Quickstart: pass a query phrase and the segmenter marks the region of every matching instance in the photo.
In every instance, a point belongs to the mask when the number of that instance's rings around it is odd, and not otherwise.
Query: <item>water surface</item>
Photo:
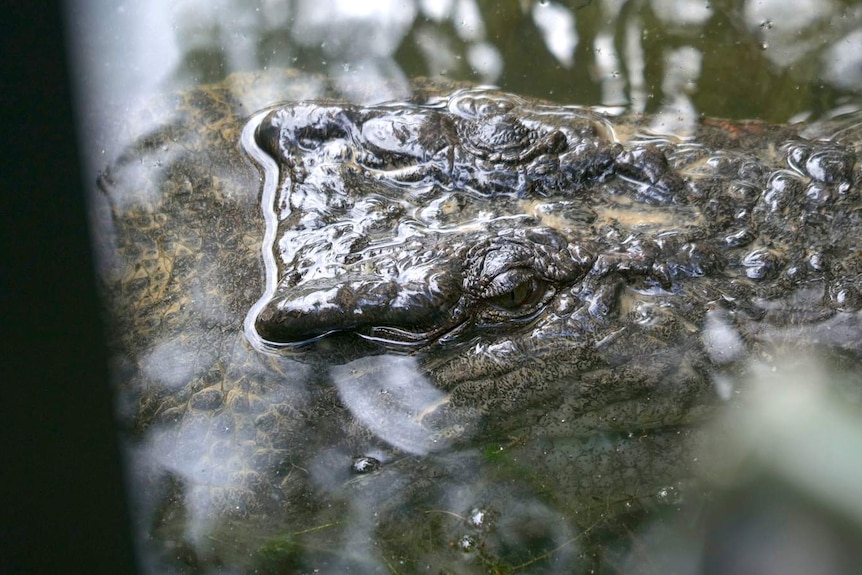
[[[175,99],[152,103],[157,95],[222,81],[236,72],[294,70],[280,92],[252,94],[241,106],[248,114],[281,101],[333,96],[367,104],[407,98],[415,77],[498,86],[507,91],[554,102],[646,114],[656,132],[686,135],[702,116],[787,122],[819,120],[859,110],[862,87],[862,3],[849,1],[588,0],[496,3],[471,0],[353,2],[347,0],[224,2],[69,3],[88,182],[95,182],[108,164],[121,164],[131,191],[109,207],[94,185],[93,203],[99,236],[94,244],[107,275],[137,260],[133,285],[148,297],[132,306],[148,322],[118,318],[119,333],[129,325],[150,330],[114,366],[120,418],[127,447],[142,571],[154,573],[326,572],[331,573],[498,572],[700,572],[711,566],[722,573],[755,556],[762,572],[847,572],[845,541],[856,536],[862,520],[858,447],[862,433],[856,413],[808,385],[825,377],[805,360],[780,372],[750,370],[768,392],[753,411],[719,428],[730,440],[689,454],[681,440],[711,433],[683,428],[653,432],[657,463],[691,458],[697,471],[668,479],[649,493],[624,494],[613,501],[577,499],[624,468],[633,439],[622,432],[565,438],[548,450],[540,438],[499,437],[468,449],[453,449],[445,434],[429,436],[415,425],[416,417],[442,399],[417,360],[409,355],[367,357],[322,367],[279,355],[261,355],[248,342],[241,325],[248,307],[226,305],[225,292],[252,303],[263,293],[258,267],[240,263],[258,257],[264,230],[256,168],[250,163],[218,166],[209,175],[214,186],[240,169],[251,191],[182,251],[183,258],[165,255],[158,213],[139,212],[138,237],[116,229],[105,214],[161,193],[151,175],[185,160],[173,142],[199,144],[183,130],[162,132],[175,113]],[[220,247],[217,235],[243,219],[260,216],[259,236]],[[719,319],[705,328],[727,354],[737,345]],[[239,256],[234,278],[210,260],[228,248]],[[737,382],[716,380],[716,396],[731,398]],[[721,447],[732,454],[714,467],[699,465]],[[225,128],[239,145],[242,121]],[[173,276],[187,279],[180,293],[169,287]],[[168,209],[183,211],[196,226],[190,206],[177,204]],[[738,472],[750,458],[761,463],[747,474]],[[605,522],[630,511],[630,521]],[[276,475],[278,490],[261,487]],[[117,244],[136,247],[117,256]]]

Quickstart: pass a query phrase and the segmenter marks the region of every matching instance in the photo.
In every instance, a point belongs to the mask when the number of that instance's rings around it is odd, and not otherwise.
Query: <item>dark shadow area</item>
[[[0,374],[3,433],[2,460],[4,520],[0,537],[0,573],[135,573],[131,540],[120,464],[85,214],[63,42],[61,3],[41,0],[2,8],[2,89],[0,93],[4,150],[2,163],[0,291],[3,358]]]

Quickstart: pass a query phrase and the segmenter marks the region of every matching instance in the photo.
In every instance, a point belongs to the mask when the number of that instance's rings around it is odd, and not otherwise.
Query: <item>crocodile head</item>
[[[590,429],[646,429],[683,423],[713,398],[717,370],[745,357],[759,321],[771,310],[797,308],[804,287],[828,290],[821,249],[800,243],[781,220],[794,208],[816,226],[812,201],[788,200],[791,187],[825,190],[838,198],[853,189],[854,153],[836,145],[814,153],[786,132],[751,126],[759,152],[746,147],[745,138],[722,128],[712,135],[733,141],[716,152],[706,131],[698,144],[620,131],[604,116],[584,109],[552,107],[485,90],[466,90],[427,104],[368,107],[318,104],[289,105],[262,114],[253,122],[256,156],[269,167],[264,202],[267,222],[268,289],[247,319],[248,334],[262,349],[304,357],[347,360],[387,352],[413,355],[444,399],[422,416],[448,421],[494,414],[484,425],[513,428],[540,420],[549,434],[557,421],[567,421],[564,433],[573,434],[573,420]]]

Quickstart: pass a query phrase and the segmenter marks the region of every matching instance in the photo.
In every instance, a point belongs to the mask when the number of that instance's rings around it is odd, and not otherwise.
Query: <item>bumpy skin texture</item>
[[[223,85],[196,88],[157,105],[157,127],[128,147],[99,180],[106,201],[106,287],[115,328],[117,382],[130,434],[132,468],[142,499],[139,514],[156,547],[197,567],[256,556],[254,568],[343,570],[374,571],[394,560],[463,572],[511,568],[549,552],[549,571],[579,566],[571,541],[581,530],[687,477],[689,424],[717,403],[714,381],[741,373],[751,356],[764,361],[785,348],[826,350],[842,363],[855,364],[860,353],[860,170],[854,138],[802,138],[793,127],[704,121],[690,138],[653,135],[631,119],[615,120],[585,109],[550,106],[487,90],[434,92],[418,86],[409,103],[373,107],[318,100],[279,105],[254,120],[247,143],[255,162],[240,147],[242,128],[255,111],[278,101],[317,98],[328,93],[316,81],[287,71],[232,77]],[[284,539],[254,555],[266,537],[286,533]],[[514,525],[535,525],[528,534]]]
[[[733,125],[705,122],[691,140],[647,136],[587,110],[552,107],[485,90],[463,90],[432,104],[375,107],[305,104],[278,108],[262,119],[255,140],[280,166],[271,210],[275,225],[271,282],[275,287],[254,319],[257,335],[273,349],[314,348],[330,337],[348,358],[357,339],[373,341],[380,349],[422,354],[438,387],[449,392],[445,409],[492,415],[482,426],[519,427],[532,404],[540,405],[533,418],[562,400],[569,420],[627,399],[653,395],[654,408],[612,408],[613,418],[625,429],[664,426],[684,420],[711,385],[707,375],[719,363],[731,363],[756,344],[772,344],[783,326],[809,323],[826,332],[830,323],[853,324],[860,301],[856,259],[859,237],[859,168],[852,144],[803,140],[790,129],[752,123]],[[732,339],[729,352],[700,339],[707,320]]]

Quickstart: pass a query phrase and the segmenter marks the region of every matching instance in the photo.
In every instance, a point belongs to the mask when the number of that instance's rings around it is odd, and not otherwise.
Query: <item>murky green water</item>
[[[259,353],[248,342],[242,325],[249,307],[262,295],[260,173],[238,153],[243,122],[255,111],[279,101],[333,96],[367,104],[408,97],[413,77],[498,86],[506,91],[555,102],[645,113],[656,130],[686,135],[702,116],[787,122],[818,120],[862,107],[862,1],[575,0],[568,2],[282,0],[225,2],[69,3],[80,112],[91,182],[102,176],[102,193],[94,186],[93,207],[100,235],[94,243],[109,282],[121,279],[115,374],[136,517],[140,565],[146,573],[578,573],[730,573],[753,563],[755,573],[851,573],[862,520],[856,383],[852,376],[838,404],[814,382],[830,379],[806,361],[776,371],[755,366],[745,372],[767,390],[765,399],[752,391],[751,410],[733,409],[734,418],[715,427],[625,430],[624,425],[591,435],[529,437],[507,429],[464,448],[447,428],[429,437],[414,422],[442,400],[421,361],[410,355],[378,356],[323,365]],[[281,78],[250,94],[243,80],[181,100],[152,98],[254,70]],[[216,137],[184,127],[206,97],[209,123],[236,113]],[[224,211],[188,202],[200,181],[216,191]],[[504,344],[484,350],[489,363],[508,356]],[[733,388],[732,382],[716,381],[717,396]],[[642,445],[649,443],[654,455],[644,463]],[[232,232],[254,220],[246,236]],[[651,479],[642,483],[628,481],[639,473]],[[847,377],[837,365],[833,379]],[[173,203],[157,204],[161,193]]]

